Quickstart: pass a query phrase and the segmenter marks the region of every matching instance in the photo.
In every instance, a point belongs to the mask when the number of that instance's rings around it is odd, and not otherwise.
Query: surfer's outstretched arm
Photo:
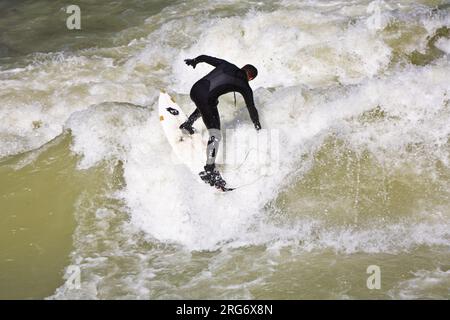
[[[225,60],[221,59],[210,56],[205,55],[201,55],[193,59],[187,59],[185,60],[186,64],[192,66],[194,69],[198,63],[204,62],[209,64],[215,67],[223,63],[229,63]]]
[[[248,88],[243,88],[240,92],[242,95],[244,99],[252,121],[256,129],[259,130],[261,129],[261,125],[260,125],[258,112],[255,106],[253,97],[253,93],[250,87],[246,87]]]
[[[205,55],[201,55],[196,58],[195,59],[197,63],[204,62],[216,67],[221,64],[224,63],[226,63],[228,61],[210,56]]]

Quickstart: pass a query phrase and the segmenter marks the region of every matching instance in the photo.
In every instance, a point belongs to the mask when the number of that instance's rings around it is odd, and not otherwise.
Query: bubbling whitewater
[[[139,24],[111,32],[104,42],[75,49],[0,57],[0,118],[0,157],[14,160],[17,154],[30,151],[30,156],[13,164],[16,171],[33,164],[38,154],[52,160],[52,151],[43,151],[50,141],[67,149],[58,139],[69,140],[70,152],[77,159],[74,173],[100,177],[95,187],[87,185],[72,205],[76,223],[69,263],[81,269],[81,288],[73,288],[63,283],[53,290],[52,299],[81,298],[95,299],[110,298],[153,299],[180,298],[395,298],[448,298],[450,258],[450,49],[450,7],[443,1],[306,1],[195,1],[191,4],[174,1],[156,9],[143,2],[121,3],[123,11],[138,4],[149,11]],[[263,129],[276,132],[277,166],[268,174],[255,173],[260,151],[253,152],[233,178],[253,183],[224,196],[211,192],[210,187],[199,183],[189,169],[172,161],[170,146],[159,123],[157,100],[160,90],[168,88],[186,114],[195,108],[188,95],[191,85],[211,68],[202,64],[192,71],[182,60],[204,54],[220,57],[241,66],[249,62],[258,67],[259,75],[251,84]],[[235,109],[232,94],[221,98],[219,108],[223,126],[250,141],[256,134],[240,95]],[[369,290],[365,285],[368,265],[379,265],[385,280],[380,290]],[[230,148],[230,156],[242,158],[242,150]],[[129,15],[143,16],[130,9]]]

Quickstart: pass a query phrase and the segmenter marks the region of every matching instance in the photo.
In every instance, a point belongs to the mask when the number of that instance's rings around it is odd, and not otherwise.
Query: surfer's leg
[[[213,105],[209,105],[205,108],[201,108],[202,118],[205,124],[208,129],[209,137],[206,152],[207,158],[205,167],[203,168],[206,170],[200,173],[200,177],[207,183],[218,188],[225,188],[226,183],[223,179],[220,174],[215,168],[215,160],[218,152],[219,146],[221,140],[220,121],[219,114],[217,108],[217,104]]]
[[[215,160],[218,152],[219,146],[221,139],[221,135],[220,130],[214,129],[208,129],[209,137],[207,145],[207,149],[206,151],[207,157],[205,169],[207,171],[213,171],[215,168]]]
[[[191,100],[195,103],[197,107],[194,111],[188,118],[179,128],[184,131],[186,131],[190,134],[194,134],[195,132],[194,128],[192,127],[194,122],[201,116],[201,111],[199,106],[206,105],[208,100],[209,81],[201,80],[195,83],[190,92]]]
[[[215,161],[219,147],[220,139],[221,141],[220,123],[220,119],[217,107],[218,101],[211,102],[209,98],[209,81],[200,80],[193,87],[190,93],[191,98],[197,106],[197,109],[201,115],[204,123],[208,130],[209,136],[206,152],[207,157],[205,168],[204,166],[205,171],[200,172],[201,179],[212,186],[223,189],[227,183],[222,178],[217,170],[215,170]],[[189,118],[195,115],[193,114]]]
[[[205,124],[208,129],[209,137],[207,147],[207,157],[205,169],[208,171],[213,171],[215,167],[215,161],[218,151],[221,138],[220,125],[220,120],[218,111],[216,106],[208,105],[208,112],[204,116],[202,115]],[[206,168],[211,169],[207,170]]]
[[[215,167],[215,161],[219,147],[221,136],[220,130],[212,128],[213,129],[208,129],[209,134],[209,138],[206,151],[207,155],[206,165],[204,167],[204,171],[200,172],[199,174],[202,180],[211,185],[223,190],[226,184],[225,180],[221,176],[219,172]]]
[[[190,124],[192,126],[195,121],[200,117],[201,117],[201,113],[199,109],[197,108],[196,108],[193,113],[189,116],[187,121],[186,122]]]

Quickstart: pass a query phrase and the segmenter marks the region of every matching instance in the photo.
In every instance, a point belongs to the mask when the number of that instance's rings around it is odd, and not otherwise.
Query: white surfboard
[[[203,170],[206,154],[204,143],[200,134],[188,135],[183,133],[179,128],[182,123],[188,119],[181,109],[170,96],[166,93],[161,92],[159,98],[159,110],[160,122],[170,145],[172,146],[172,149],[176,158],[173,160],[187,166],[195,174]]]

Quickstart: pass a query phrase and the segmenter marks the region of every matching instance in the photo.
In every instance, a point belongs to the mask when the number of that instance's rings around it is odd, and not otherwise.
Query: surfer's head
[[[252,65],[248,64],[241,68],[246,72],[246,73],[248,81],[250,81],[254,79],[257,75],[258,73],[257,68]]]

